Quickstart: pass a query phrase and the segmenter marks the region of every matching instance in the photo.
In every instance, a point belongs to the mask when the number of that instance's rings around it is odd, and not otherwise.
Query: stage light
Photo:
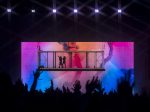
[[[122,10],[120,9],[118,9],[118,13],[122,13]]]
[[[9,7],[7,10],[8,13],[11,13],[12,11]]]
[[[53,9],[52,12],[55,13],[58,11],[55,9]]]
[[[74,9],[74,13],[78,13],[78,10],[76,9]]]
[[[95,9],[95,13],[99,13],[99,9]]]
[[[34,13],[35,13],[35,9],[32,9],[31,12]]]

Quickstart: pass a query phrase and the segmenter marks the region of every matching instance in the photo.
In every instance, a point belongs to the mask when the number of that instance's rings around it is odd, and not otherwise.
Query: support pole
[[[40,49],[40,45],[38,48],[38,67],[40,67],[40,57],[41,59],[40,54],[41,54]]]
[[[53,53],[53,69],[55,66],[55,62],[54,64],[55,59],[55,55],[53,50],[52,55]]]
[[[47,69],[48,67],[48,51],[47,53]]]
[[[86,51],[86,68],[88,68],[88,51]]]
[[[94,55],[94,68],[96,68],[96,56],[97,52],[95,50]]]
[[[102,51],[102,67],[100,68],[104,68],[104,51]]]
[[[69,67],[72,68],[72,52],[69,52],[69,58],[70,64],[69,62]]]
[[[96,63],[95,67],[97,68],[97,54],[98,52],[96,50],[96,56],[95,57]]]
[[[54,52],[55,56],[54,55],[55,59],[53,60],[55,60],[54,63],[55,67],[53,68],[56,68],[56,51]]]

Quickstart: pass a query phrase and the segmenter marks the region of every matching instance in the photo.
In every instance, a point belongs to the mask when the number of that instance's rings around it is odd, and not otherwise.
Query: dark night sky
[[[1,54],[0,63],[0,70],[9,73],[11,77],[14,82],[20,77],[20,51],[21,53],[20,44],[21,41],[135,41],[135,80],[137,85],[140,89],[144,89],[150,92],[150,69],[150,54],[149,50],[150,38],[150,0],[120,0],[121,7],[127,7],[122,11],[127,14],[121,14],[120,20],[117,13],[115,16],[116,11],[113,9],[118,7],[118,0],[97,0],[98,7],[102,7],[100,14],[96,15],[92,14],[91,8],[95,6],[95,0],[80,0],[76,1],[76,4],[82,14],[78,14],[76,17],[72,14],[71,16],[71,10],[74,6],[73,0],[56,0],[56,6],[61,14],[56,14],[56,19],[54,15],[55,14],[51,14],[51,9],[54,5],[54,0],[0,0],[0,50]],[[6,13],[6,7],[13,7],[13,13],[11,14]],[[35,9],[37,13],[33,14],[30,11],[31,9]]]

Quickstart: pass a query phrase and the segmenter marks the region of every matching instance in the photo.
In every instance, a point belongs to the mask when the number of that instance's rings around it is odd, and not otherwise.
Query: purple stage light
[[[53,9],[52,12],[55,13],[58,11],[55,9]]]
[[[35,13],[35,9],[32,9],[31,12],[34,13]]]
[[[122,10],[120,9],[118,9],[118,13],[122,13]]]
[[[9,13],[13,12],[12,11],[12,9],[8,8],[7,11]]]
[[[78,10],[76,9],[74,9],[74,13],[78,13]]]
[[[99,9],[95,9],[95,13],[99,13]]]

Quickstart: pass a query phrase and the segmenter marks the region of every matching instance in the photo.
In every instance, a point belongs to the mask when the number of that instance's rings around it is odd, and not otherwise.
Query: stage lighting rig
[[[118,13],[122,13],[122,10],[120,9],[118,9]]]
[[[76,9],[74,9],[74,13],[78,13],[78,10]]]
[[[58,11],[55,9],[53,9],[52,12],[55,13]]]
[[[99,9],[95,9],[95,13],[99,13]]]
[[[7,12],[10,13],[12,12],[12,9],[8,8],[7,7]]]

